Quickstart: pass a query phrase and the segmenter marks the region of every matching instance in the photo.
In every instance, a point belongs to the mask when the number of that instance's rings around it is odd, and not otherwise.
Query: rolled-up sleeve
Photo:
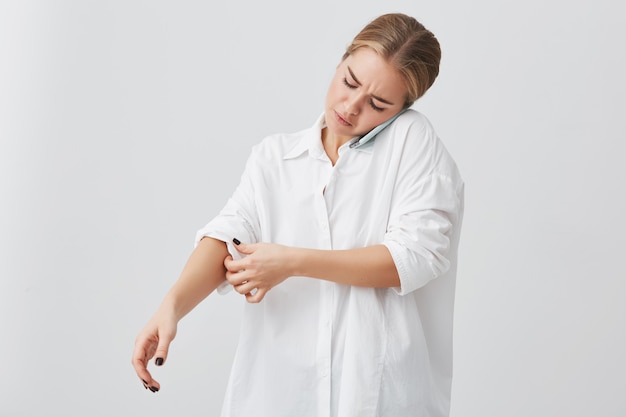
[[[421,180],[409,181],[399,185],[396,191],[396,203],[392,210],[388,227],[383,244],[388,248],[396,266],[400,279],[400,287],[395,289],[398,294],[405,295],[425,285],[433,279],[443,274],[450,268],[452,257],[456,258],[456,246],[452,240],[457,240],[463,209],[463,184],[460,180],[441,173],[434,172]]]
[[[236,238],[245,243],[258,243],[259,227],[257,213],[255,206],[255,194],[252,180],[255,167],[255,147],[253,151],[248,160],[239,184],[234,192],[218,215],[196,233],[195,240],[195,246],[204,237],[210,237],[225,242],[231,256],[235,259],[241,258],[241,254],[237,251],[232,243],[232,239]],[[230,288],[226,281],[218,287],[218,292],[223,293],[227,292]]]

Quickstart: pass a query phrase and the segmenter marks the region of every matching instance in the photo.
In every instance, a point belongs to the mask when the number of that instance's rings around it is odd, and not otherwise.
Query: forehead
[[[360,83],[365,86],[384,90],[389,95],[405,96],[407,90],[403,79],[400,73],[394,65],[379,55],[372,49],[368,47],[360,47],[351,54],[341,63],[340,68],[349,74],[351,71]]]

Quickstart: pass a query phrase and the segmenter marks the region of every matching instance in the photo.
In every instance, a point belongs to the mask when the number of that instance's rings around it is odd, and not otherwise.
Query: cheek
[[[328,92],[327,93],[327,101],[329,102],[333,102],[338,100],[340,96],[340,92],[337,87],[335,83],[333,82],[329,88]]]
[[[386,121],[388,117],[386,115],[384,116],[372,110],[367,112],[363,114],[364,118],[363,119],[363,127],[362,127],[364,131],[369,131],[375,127]]]
[[[343,77],[335,77],[331,82],[327,94],[327,98],[335,102],[340,102],[347,99],[350,94],[350,90],[346,88],[343,82]]]
[[[364,108],[363,112],[364,116],[367,115],[367,119],[373,124],[377,124],[381,123],[378,121],[383,121],[385,117],[385,112],[382,113],[374,110],[370,105],[368,101],[367,103],[364,103]]]

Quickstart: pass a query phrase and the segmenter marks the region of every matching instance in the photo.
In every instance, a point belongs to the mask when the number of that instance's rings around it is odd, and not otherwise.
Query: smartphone
[[[372,139],[381,131],[394,121],[398,117],[408,109],[404,109],[386,121],[379,125],[375,127],[370,131],[366,134],[362,136],[349,145],[350,148],[355,148],[363,145],[368,142]]]

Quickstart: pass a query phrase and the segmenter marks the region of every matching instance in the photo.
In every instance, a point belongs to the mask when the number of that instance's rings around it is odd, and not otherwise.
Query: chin
[[[348,137],[353,138],[351,137],[359,136],[359,134],[355,132],[353,128],[347,128],[343,126],[335,126],[327,124],[327,128],[333,135],[341,137]]]

